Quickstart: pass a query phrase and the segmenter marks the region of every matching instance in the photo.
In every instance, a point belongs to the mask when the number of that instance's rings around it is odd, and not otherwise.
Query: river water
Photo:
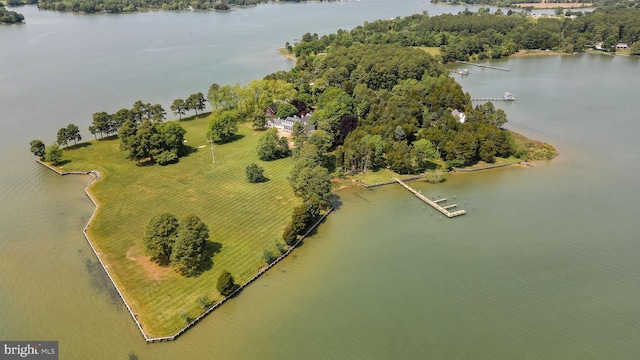
[[[274,71],[290,69],[292,62],[277,55],[275,49],[307,32],[326,33],[376,19],[428,11],[432,14],[462,10],[418,1],[364,0],[357,2],[264,5],[228,13],[170,12],[86,16],[37,11],[35,7],[20,8],[28,24],[0,28],[0,232],[0,340],[59,340],[61,359],[283,359],[390,359],[630,359],[639,352],[640,316],[640,224],[639,146],[640,120],[635,104],[640,95],[640,64],[636,58],[585,56],[507,59],[494,64],[513,69],[509,73],[473,68],[469,77],[457,78],[472,96],[498,96],[509,90],[519,101],[501,104],[509,116],[508,128],[556,145],[561,155],[552,161],[473,174],[452,174],[443,185],[412,183],[426,195],[448,197],[469,213],[457,219],[443,219],[399,186],[340,191],[337,211],[290,257],[173,343],[146,344],[104,275],[80,231],[93,210],[82,190],[90,180],[85,177],[61,177],[33,163],[27,143],[37,137],[50,144],[58,128],[74,122],[85,130],[96,110],[113,112],[139,99],[168,106],[174,98],[206,90],[211,83],[244,83]]]

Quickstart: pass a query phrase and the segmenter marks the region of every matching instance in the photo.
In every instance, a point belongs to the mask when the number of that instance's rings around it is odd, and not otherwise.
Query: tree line
[[[574,12],[583,15],[574,18],[564,17],[532,19],[522,12],[518,13],[510,10],[505,14],[499,8],[492,15],[489,9],[482,9],[475,14],[467,10],[457,15],[445,14],[431,17],[427,12],[406,17],[368,22],[349,31],[340,30],[336,33],[319,37],[315,34],[306,33],[298,44],[288,46],[295,55],[304,57],[310,54],[324,53],[329,47],[350,46],[360,44],[394,44],[402,46],[413,46],[440,47],[443,61],[463,60],[504,57],[523,49],[552,49],[571,53],[584,51],[588,47],[602,41],[605,51],[616,52],[616,43],[621,42],[631,45],[640,41],[640,9],[603,8],[589,13]]]
[[[149,9],[178,10],[228,10],[233,6],[243,6],[269,2],[269,0],[193,0],[189,1],[177,0],[36,0],[40,9],[68,12],[99,13],[97,12],[120,13],[136,12],[140,10]],[[305,2],[308,0],[280,0],[284,2]],[[326,1],[336,1],[334,0],[323,0]]]
[[[24,21],[24,16],[20,13],[6,9],[4,6],[4,4],[0,3],[0,24],[8,24],[23,23]],[[17,4],[9,3],[6,5],[19,5]]]
[[[542,0],[431,0],[432,3],[445,3],[455,5],[460,5],[464,4],[471,5],[489,5],[503,7],[507,7],[527,3],[542,3]],[[617,0],[592,0],[587,2],[567,0],[558,0],[553,3],[574,3],[583,4],[590,3],[593,7],[604,8],[608,7],[627,8],[640,8],[640,1],[636,0],[627,0],[623,1]]]

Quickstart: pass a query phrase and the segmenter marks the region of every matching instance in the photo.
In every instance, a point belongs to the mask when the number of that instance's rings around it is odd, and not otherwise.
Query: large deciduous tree
[[[81,135],[78,126],[74,124],[69,124],[66,129],[66,135],[68,139],[68,140],[72,140],[74,141],[74,145],[77,145],[77,141],[81,141]]]
[[[178,231],[179,223],[177,218],[173,215],[169,213],[161,213],[151,218],[145,230],[143,239],[147,255],[150,255],[152,260],[156,261],[159,265],[168,266],[171,262],[172,249],[178,236]]]
[[[281,118],[285,118],[294,116],[298,115],[299,111],[294,105],[287,103],[279,103],[278,106],[277,110],[276,117]]]
[[[265,176],[264,175],[264,169],[258,165],[254,163],[251,163],[251,164],[247,166],[245,170],[247,178],[247,180],[251,183],[259,183],[263,182],[267,180]]]
[[[178,235],[173,247],[171,258],[171,262],[176,271],[186,276],[193,276],[197,273],[204,259],[205,245],[209,237],[209,228],[194,214],[187,214],[182,220],[178,229]]]
[[[216,287],[220,294],[226,297],[232,294],[238,287],[232,275],[228,270],[224,270],[219,277],[217,283]]]
[[[205,100],[203,95],[201,92],[197,92],[199,93],[192,94],[187,98],[185,102],[187,111],[188,110],[194,110],[196,116],[198,115],[198,111],[204,110],[205,106]]]
[[[56,144],[51,144],[53,145],[48,146],[45,151],[45,161],[46,161],[53,164],[53,165],[57,165],[62,159],[63,152],[61,148]]]
[[[233,111],[221,111],[213,115],[209,122],[209,130],[206,136],[216,142],[228,142],[233,140],[238,130],[237,123],[237,113]]]
[[[117,130],[112,128],[112,116],[107,113],[103,111],[104,112],[97,112],[93,114],[93,120],[91,126],[94,130],[92,132],[94,135],[97,131],[103,139],[104,133],[108,135],[113,132]]]
[[[331,178],[327,169],[322,166],[317,166],[315,167],[306,167],[301,170],[292,184],[293,191],[298,196],[307,204],[313,214],[318,214],[323,209],[328,208],[331,195]]]
[[[33,154],[37,156],[42,160],[43,160],[46,152],[46,147],[44,143],[40,140],[35,139],[37,140],[32,140],[30,143],[30,150]]]
[[[290,155],[290,151],[288,145],[288,140],[284,137],[279,137],[277,129],[271,128],[263,133],[258,139],[257,150],[258,155],[261,160],[268,161],[274,160],[286,157]]]
[[[67,128],[60,128],[57,133],[56,143],[60,146],[64,146],[67,147],[68,145],[69,138],[67,132]]]
[[[175,99],[170,107],[171,109],[174,113],[175,114],[179,116],[179,120],[181,120],[182,115],[184,115],[186,111],[187,106],[184,100],[185,99]]]
[[[355,108],[353,99],[350,95],[340,88],[330,87],[319,97],[317,105],[317,111],[312,114],[311,122],[317,124],[318,129],[323,130],[330,134],[332,138],[332,143],[337,141],[340,137],[340,125],[343,117],[354,114]]]

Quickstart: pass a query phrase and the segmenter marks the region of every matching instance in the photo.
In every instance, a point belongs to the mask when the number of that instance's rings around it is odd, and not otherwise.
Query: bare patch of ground
[[[129,249],[126,254],[126,258],[139,264],[150,278],[157,281],[161,281],[166,279],[173,274],[173,270],[167,267],[162,267],[153,262],[150,257],[143,254],[134,246]]]

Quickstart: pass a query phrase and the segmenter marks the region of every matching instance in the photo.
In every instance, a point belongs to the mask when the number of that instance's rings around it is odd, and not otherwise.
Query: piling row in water
[[[388,181],[377,183],[372,184],[368,184],[362,183],[361,185],[366,188],[368,188],[386,185],[393,184],[397,183],[397,181],[394,177],[394,179]],[[424,178],[424,175],[418,175],[414,176],[408,177],[401,179],[404,181],[408,181],[420,179]]]
[[[452,169],[456,172],[472,172],[491,169],[496,168],[509,166],[519,164],[526,164],[526,162],[517,161],[515,162],[511,162],[507,163],[490,165],[482,167],[474,168],[454,168]]]
[[[464,61],[458,61],[457,59],[456,63],[466,64],[467,65],[480,67],[485,68],[502,71],[509,72],[510,70],[511,69],[494,66],[483,64],[475,63]]]

